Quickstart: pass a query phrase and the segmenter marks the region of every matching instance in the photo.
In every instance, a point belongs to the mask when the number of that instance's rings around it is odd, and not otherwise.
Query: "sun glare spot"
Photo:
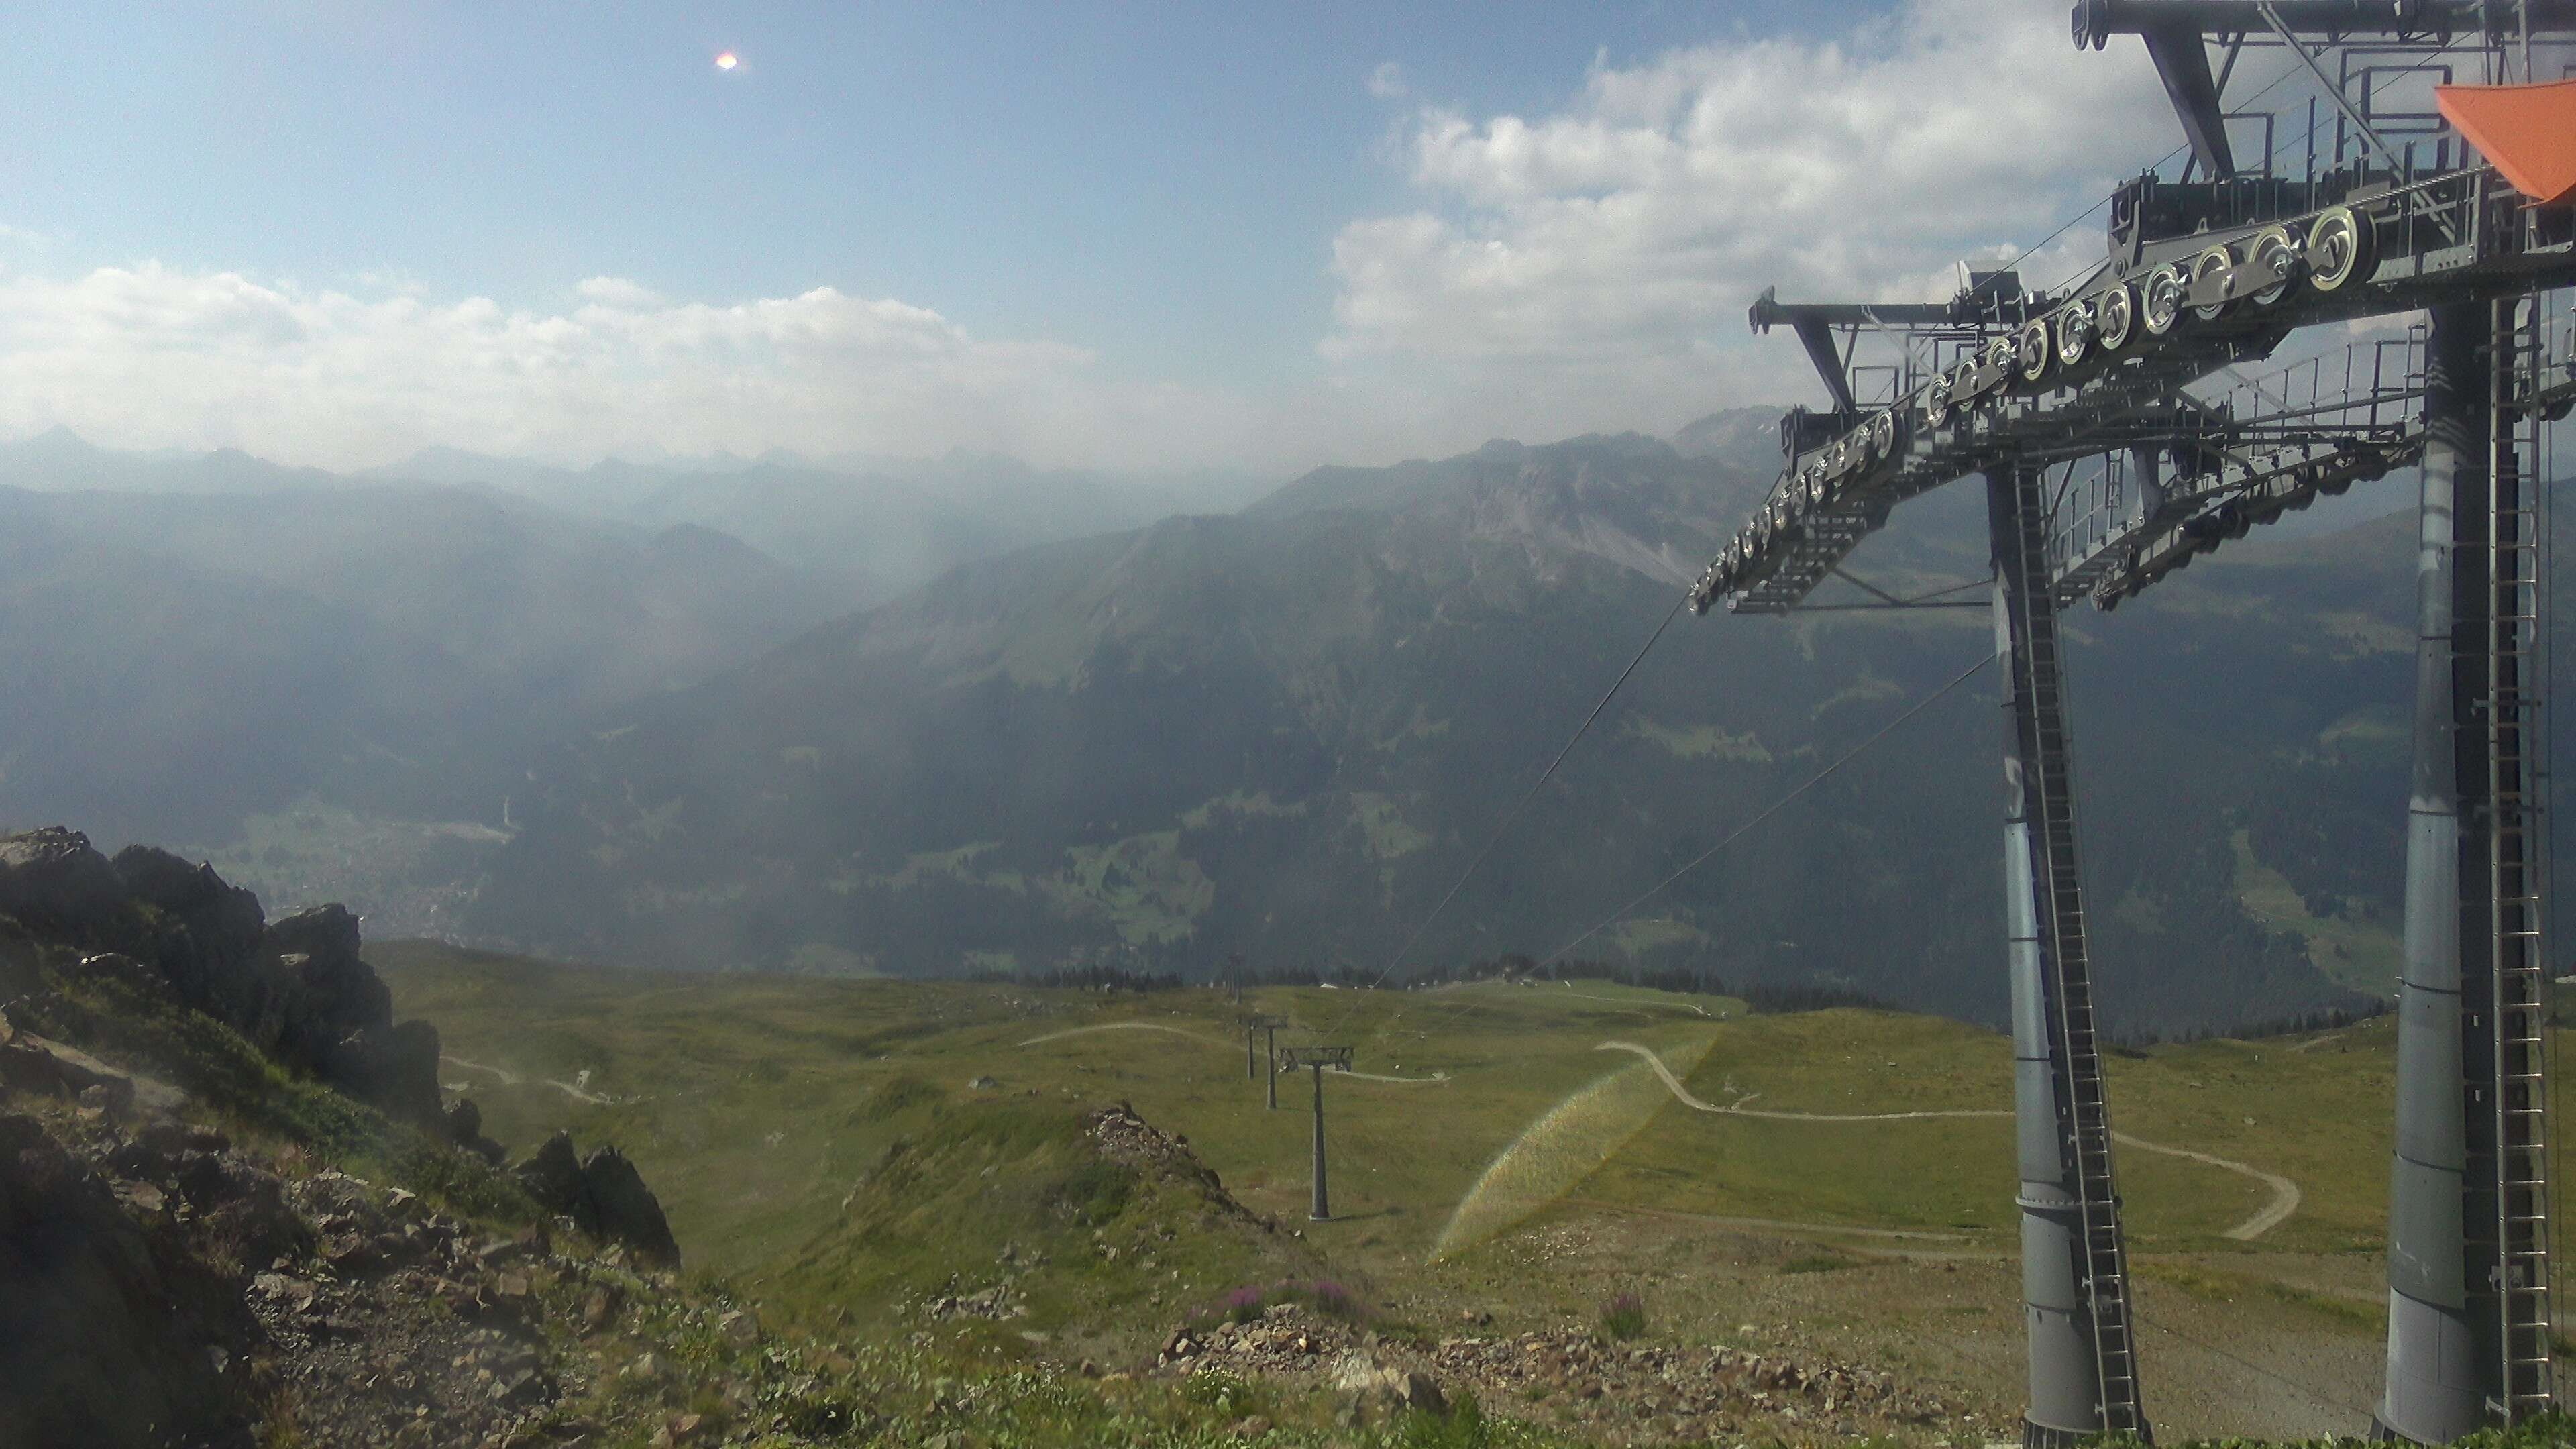
[[[726,51],[719,54],[715,59],[715,65],[720,70],[729,72],[735,70],[740,63],[736,54],[730,51]]]

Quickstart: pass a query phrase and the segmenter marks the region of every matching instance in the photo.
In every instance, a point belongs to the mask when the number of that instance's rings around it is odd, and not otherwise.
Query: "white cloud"
[[[983,341],[929,308],[824,289],[730,305],[671,302],[627,280],[596,276],[575,287],[580,302],[565,312],[511,310],[480,296],[438,303],[407,289],[314,290],[227,273],[198,274],[147,263],[68,279],[0,277],[0,437],[65,424],[103,444],[138,448],[235,446],[282,460],[345,467],[390,460],[430,443],[578,461],[636,450],[936,453],[957,446],[1013,452],[1040,462],[1137,466],[1230,459],[1257,428],[1239,402],[1183,388],[1110,379],[1089,350],[1045,341]]]
[[[1437,106],[1419,110],[1402,141],[1419,208],[1350,222],[1334,240],[1335,317],[1321,354],[1353,372],[1448,392],[1442,410],[1469,434],[1484,426],[1535,437],[1590,427],[1667,427],[1713,405],[1814,391],[1795,344],[1745,338],[1744,309],[1763,286],[1777,283],[1784,298],[1923,298],[1948,294],[1955,259],[1993,263],[2097,201],[2119,175],[2157,160],[2176,131],[2142,48],[2083,54],[2071,48],[2060,9],[2014,0],[1914,0],[1837,39],[1738,39],[1665,54],[1624,70],[1595,64],[1579,97],[1554,115],[1474,117]],[[2026,280],[2040,285],[2101,252],[2098,217],[2024,266]]]
[[[660,306],[663,301],[661,294],[630,280],[603,275],[589,278],[576,285],[575,294],[584,300],[610,307],[640,309]]]
[[[1392,60],[1381,63],[1372,70],[1365,82],[1369,94],[1380,99],[1400,99],[1408,94],[1408,87],[1401,65]]]
[[[2175,131],[2142,48],[2076,53],[2057,9],[2016,0],[1910,0],[1893,13],[1833,39],[1737,38],[1614,68],[1596,59],[1578,95],[1551,113],[1482,115],[1425,105],[1392,136],[1418,205],[1348,222],[1331,241],[1332,311],[1309,378],[1254,397],[1192,380],[1136,378],[1063,341],[979,338],[929,307],[831,290],[721,304],[669,298],[624,277],[585,278],[553,309],[435,295],[407,276],[357,274],[331,287],[143,264],[48,276],[0,265],[0,437],[66,424],[102,443],[133,448],[236,446],[288,461],[347,467],[393,459],[430,443],[578,461],[620,453],[1007,451],[1042,463],[1124,467],[1236,464],[1275,470],[1449,453],[1501,434],[1535,442],[1598,429],[1668,430],[1711,408],[1814,394],[1795,343],[1746,337],[1743,308],[1766,283],[1790,297],[1938,297],[1963,256],[1989,264],[2097,201],[2117,176],[2160,156]],[[2098,218],[2024,266],[2044,282],[2099,252]],[[1391,61],[1366,77],[1381,96],[1406,88]]]

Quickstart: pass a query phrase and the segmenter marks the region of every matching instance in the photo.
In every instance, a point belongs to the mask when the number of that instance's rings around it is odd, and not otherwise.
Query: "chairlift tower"
[[[1267,1079],[1268,1108],[1275,1109],[1277,1105],[1276,1080],[1279,1070],[1276,1030],[1285,1023],[1277,1018],[1253,1012],[1241,1019],[1246,1033],[1248,1074],[1257,1079]],[[1267,1036],[1268,1051],[1262,1054],[1256,1046],[1256,1038]]]
[[[1313,1072],[1313,1143],[1311,1220],[1325,1221],[1330,1219],[1327,1178],[1322,1077],[1326,1066],[1348,1073],[1352,1068],[1353,1048],[1348,1046],[1292,1045],[1281,1050],[1280,1067],[1283,1071],[1306,1067]]]
[[[1783,418],[1784,471],[1768,502],[1708,567],[1691,602],[1743,613],[1956,606],[1895,596],[1848,573],[1847,557],[1905,498],[1974,474],[1987,488],[1997,652],[2007,665],[2006,886],[2030,1381],[2025,1443],[2050,1447],[2109,1430],[2147,1436],[2084,928],[2057,612],[2086,598],[2106,610],[2257,525],[2402,465],[2423,465],[2418,670],[2389,1264],[2391,1322],[2381,1435],[2433,1443],[2552,1407],[2546,1104],[2544,740],[2545,426],[2576,400],[2571,341],[2550,294],[2576,282],[2576,171],[2563,140],[2576,126],[2576,69],[2576,2],[2547,0],[2085,0],[2072,15],[2079,50],[2137,35],[2158,67],[2190,152],[2178,180],[2143,172],[2112,195],[2106,258],[2064,286],[2030,292],[2012,272],[1978,274],[1946,305],[1784,304],[1766,290],[1749,320],[1795,331],[1825,383],[1831,409]],[[2300,154],[2285,155],[2275,114],[2228,111],[2223,95],[2244,54],[2282,52],[2314,85]],[[2300,328],[2417,312],[2427,325],[2245,377]],[[1862,336],[1894,350],[1890,366],[1856,365]],[[1846,602],[1810,597],[1834,577],[1870,596]]]

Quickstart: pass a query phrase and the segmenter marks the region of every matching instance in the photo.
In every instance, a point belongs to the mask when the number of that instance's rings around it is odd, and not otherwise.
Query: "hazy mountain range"
[[[1237,511],[1160,517],[1169,487],[962,457],[864,470],[774,458],[563,469],[445,454],[358,479],[215,456],[105,454],[58,433],[0,451],[0,683],[7,691],[0,820],[83,824],[106,839],[188,840],[283,907],[327,895],[358,900],[377,935],[411,931],[672,965],[941,973],[1097,961],[1201,972],[1233,952],[1264,966],[1384,967],[1762,489],[1777,461],[1772,409],[1712,415],[1672,438],[1600,437],[1372,469],[1321,468]],[[2396,905],[2409,604],[2405,519],[2310,538],[2252,538],[2120,611],[2072,620],[2080,779],[2106,1009],[2129,1026],[2199,1026],[2335,1002],[2382,971]],[[1991,648],[1981,612],[1676,621],[1623,697],[1415,949],[1416,962],[1551,951],[1711,845]],[[1711,969],[1737,979],[1820,980],[1987,1019],[2000,1008],[1996,721],[1990,675],[1956,692],[1579,952]],[[1984,576],[1981,502],[1959,487],[1908,505],[1856,563],[1889,586],[1941,586]]]

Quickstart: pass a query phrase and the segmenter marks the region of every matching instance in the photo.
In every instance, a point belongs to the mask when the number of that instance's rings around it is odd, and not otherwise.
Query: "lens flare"
[[[719,53],[714,62],[719,70],[730,72],[736,69],[739,64],[737,55],[730,51]]]
[[[1430,1252],[1434,1262],[1499,1234],[1567,1195],[1646,1126],[1673,1099],[1645,1061],[1610,1072],[1559,1102],[1494,1159],[1458,1206]],[[1685,1080],[1714,1043],[1714,1037],[1673,1050],[1669,1067]]]

